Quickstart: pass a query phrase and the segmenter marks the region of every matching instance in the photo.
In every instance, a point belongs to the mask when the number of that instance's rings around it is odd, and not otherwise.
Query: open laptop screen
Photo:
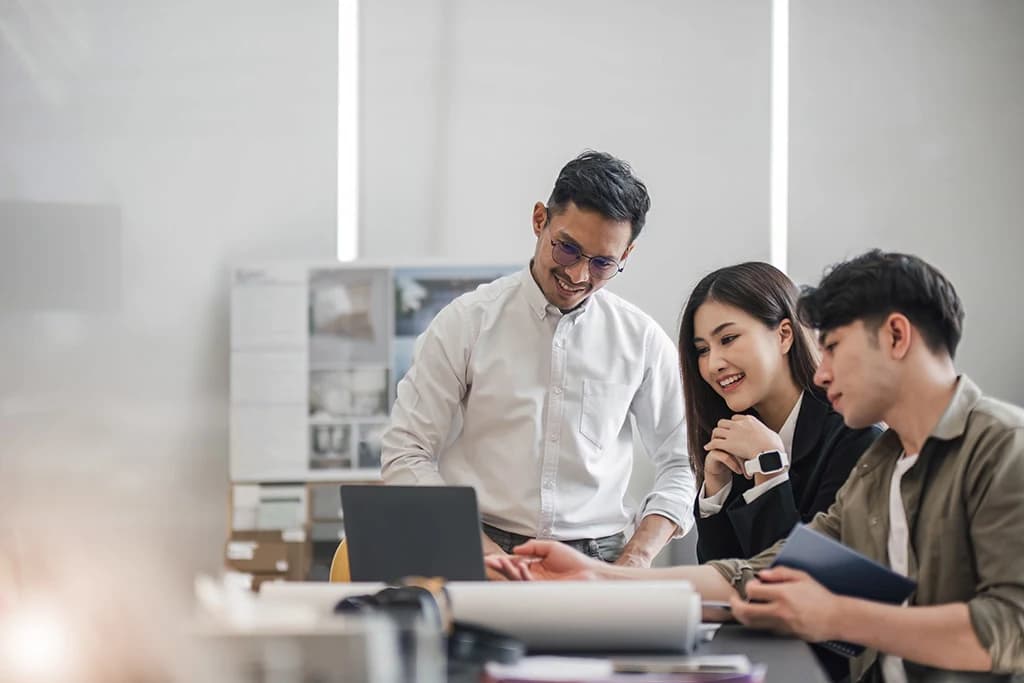
[[[468,487],[341,485],[341,498],[351,577],[353,581],[393,581],[408,576],[439,576],[451,581],[477,581],[486,579],[482,557],[481,527],[474,488]]]

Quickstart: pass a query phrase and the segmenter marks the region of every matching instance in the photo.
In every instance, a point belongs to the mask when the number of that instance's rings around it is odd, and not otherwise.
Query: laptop
[[[485,581],[480,519],[473,487],[341,485],[341,500],[351,579],[355,582],[393,582],[407,576],[440,576],[449,581]]]

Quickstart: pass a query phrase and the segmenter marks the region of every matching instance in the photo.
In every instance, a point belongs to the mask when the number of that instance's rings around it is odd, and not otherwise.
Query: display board
[[[329,481],[374,478],[379,471],[381,438],[398,382],[410,366],[414,343],[440,309],[456,297],[522,266],[403,266],[281,264],[238,267],[233,271],[231,293],[230,474],[235,483]]]

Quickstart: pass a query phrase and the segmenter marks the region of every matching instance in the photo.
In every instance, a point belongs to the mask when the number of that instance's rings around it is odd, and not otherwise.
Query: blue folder
[[[797,524],[788,537],[781,551],[771,566],[784,566],[804,571],[833,593],[897,605],[902,604],[915,590],[916,582],[893,571],[869,558],[802,524]],[[829,641],[819,644],[831,650],[850,657],[859,655],[865,648],[859,645],[838,641]]]

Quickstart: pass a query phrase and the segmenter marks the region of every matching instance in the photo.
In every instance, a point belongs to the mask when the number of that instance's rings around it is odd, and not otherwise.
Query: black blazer
[[[701,519],[698,500],[694,502],[697,531],[697,556],[701,563],[715,559],[752,557],[786,536],[797,522],[807,523],[818,513],[829,507],[861,455],[883,431],[876,425],[865,429],[853,430],[844,425],[842,417],[818,396],[805,391],[795,427],[788,481],[771,489],[748,505],[741,494],[755,486],[753,480],[733,473],[731,490],[720,513]]]

